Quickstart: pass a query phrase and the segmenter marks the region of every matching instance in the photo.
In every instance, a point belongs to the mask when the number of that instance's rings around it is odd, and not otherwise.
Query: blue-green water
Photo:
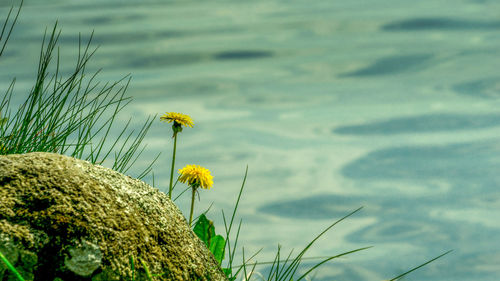
[[[258,261],[272,260],[279,242],[284,251],[301,248],[330,223],[360,206],[365,207],[361,212],[338,225],[314,246],[306,256],[326,256],[365,246],[376,247],[329,263],[318,270],[315,280],[386,280],[452,248],[451,254],[411,274],[406,280],[498,280],[500,273],[500,106],[500,2],[484,0],[360,1],[169,1],[153,0],[141,1],[26,1],[8,48],[0,62],[0,87],[6,90],[12,78],[17,77],[13,109],[21,103],[32,86],[43,32],[58,19],[62,32],[60,40],[62,65],[70,69],[75,59],[79,31],[85,39],[95,30],[94,43],[100,47],[89,66],[89,72],[102,68],[100,81],[112,81],[131,72],[132,80],[127,93],[135,99],[120,115],[119,124],[124,124],[131,116],[133,127],[140,128],[148,115],[174,111],[190,114],[196,125],[181,132],[178,149],[178,167],[188,164],[201,164],[213,172],[215,184],[213,190],[201,192],[200,211],[214,202],[210,215],[222,231],[220,209],[231,210],[247,164],[249,175],[239,214],[244,219],[240,242],[247,256],[263,247]],[[148,145],[145,156],[129,174],[139,174],[160,150],[163,156],[155,167],[155,185],[164,190],[168,183],[171,149],[170,126],[156,121],[145,141]],[[3,20],[12,1],[0,1],[0,15]],[[189,210],[187,196],[177,201],[183,210]]]

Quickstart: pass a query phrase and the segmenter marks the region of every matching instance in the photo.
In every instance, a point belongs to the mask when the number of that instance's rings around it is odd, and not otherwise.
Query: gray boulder
[[[36,152],[32,153],[0,156],[0,250],[15,266],[27,280],[133,280],[129,257],[134,256],[135,266],[135,280],[146,280],[144,263],[152,274],[163,274],[153,280],[227,280],[211,253],[189,228],[185,219],[179,210],[165,194],[141,181],[124,175],[110,169],[81,160],[53,153]],[[0,260],[0,280],[15,280],[4,264]]]

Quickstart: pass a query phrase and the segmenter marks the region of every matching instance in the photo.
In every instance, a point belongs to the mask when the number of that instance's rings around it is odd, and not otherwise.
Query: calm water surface
[[[498,280],[500,273],[500,74],[500,2],[484,0],[360,1],[233,1],[142,1],[26,1],[0,68],[0,87],[6,89],[12,78],[17,77],[13,109],[23,101],[33,82],[43,31],[57,20],[62,30],[60,40],[62,65],[69,71],[75,62],[79,32],[85,40],[95,29],[94,44],[100,46],[88,69],[89,73],[103,67],[100,81],[114,81],[131,72],[132,80],[127,93],[135,100],[123,110],[118,121],[123,126],[131,116],[133,127],[140,128],[148,116],[174,110],[193,116],[196,127],[182,131],[178,148],[178,168],[191,162],[208,167],[214,175],[214,190],[200,192],[199,211],[214,203],[210,216],[222,231],[220,209],[231,210],[248,163],[249,175],[239,213],[243,221],[240,243],[248,256],[262,247],[258,261],[272,260],[279,242],[286,253],[294,247],[296,252],[333,221],[363,205],[365,209],[340,224],[319,241],[307,256],[326,256],[365,246],[375,247],[332,262],[318,270],[315,280],[377,280],[388,279],[450,249],[455,252],[408,276],[405,280]],[[156,121],[148,134],[146,154],[129,173],[137,176],[160,151],[162,155],[155,167],[155,185],[164,191],[167,186],[171,148],[170,126]],[[0,1],[0,16],[4,18],[11,1]],[[187,196],[176,201],[184,211],[189,209]]]

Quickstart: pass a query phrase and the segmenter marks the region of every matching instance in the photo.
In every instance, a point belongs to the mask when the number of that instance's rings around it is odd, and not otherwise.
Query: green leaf
[[[212,253],[219,264],[220,265],[221,264],[223,259],[224,259],[225,247],[225,239],[220,235],[215,235],[211,240],[210,246],[209,248]]]
[[[206,216],[203,214],[201,214],[193,229],[193,231],[205,244],[207,248],[210,248],[211,243],[211,239],[215,236],[215,229],[212,221],[208,220]]]
[[[232,272],[231,268],[222,268],[223,271],[228,278],[230,276]]]
[[[233,281],[237,278],[235,277],[231,277],[232,273],[232,272],[231,268],[222,268],[223,271],[226,276],[229,280],[229,281]]]

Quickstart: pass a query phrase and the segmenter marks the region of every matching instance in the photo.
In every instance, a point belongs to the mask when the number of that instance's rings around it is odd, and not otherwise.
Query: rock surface
[[[89,162],[53,153],[36,152],[32,153],[0,156],[0,250],[15,266],[27,280],[132,280],[132,270],[130,264],[130,255],[135,259],[135,280],[146,280],[145,270],[138,258],[146,264],[152,274],[164,274],[154,280],[227,280],[211,253],[190,229],[179,210],[165,194],[143,182]],[[12,275],[0,261],[0,280],[14,280]]]

